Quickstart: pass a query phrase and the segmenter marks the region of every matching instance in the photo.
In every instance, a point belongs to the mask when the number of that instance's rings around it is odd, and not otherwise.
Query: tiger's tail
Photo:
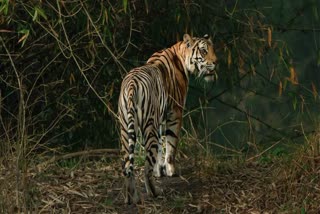
[[[135,117],[135,113],[134,102],[136,90],[134,86],[132,85],[129,86],[127,101],[127,104],[126,109],[127,107],[128,125],[127,133],[128,135],[128,157],[129,165],[125,164],[129,167],[126,168],[126,176],[130,177],[131,176],[133,175],[134,157],[134,153],[136,140],[136,136]]]

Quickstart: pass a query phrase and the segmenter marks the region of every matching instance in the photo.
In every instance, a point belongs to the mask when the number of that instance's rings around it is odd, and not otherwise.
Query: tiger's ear
[[[191,47],[192,46],[194,42],[190,35],[188,34],[184,34],[183,39],[184,43],[186,43],[187,48]]]
[[[212,37],[207,34],[206,33],[203,37],[203,38],[208,40],[211,41],[212,41],[211,38]]]

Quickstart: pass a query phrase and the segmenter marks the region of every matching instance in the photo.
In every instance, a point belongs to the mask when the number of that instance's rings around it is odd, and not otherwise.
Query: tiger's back
[[[119,117],[120,123],[123,127],[120,129],[124,131],[122,134],[126,134],[125,130],[128,130],[129,124],[129,120],[130,110],[133,115],[135,136],[140,129],[141,133],[147,133],[146,129],[150,128],[150,125],[158,126],[158,124],[163,122],[164,118],[164,112],[166,107],[167,97],[166,93],[163,89],[163,82],[160,76],[160,71],[155,66],[149,65],[144,65],[144,66],[136,68],[128,73],[123,80],[121,90],[121,96],[119,97],[118,110]],[[122,139],[129,139],[128,135],[124,135],[126,136],[121,136]],[[123,146],[127,146],[124,143]]]

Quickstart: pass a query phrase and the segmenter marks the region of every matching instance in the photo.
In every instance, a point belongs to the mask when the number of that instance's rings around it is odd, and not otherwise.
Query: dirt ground
[[[143,180],[143,167],[137,167],[137,184],[142,200],[141,204],[134,206],[128,206],[124,204],[123,185],[119,161],[84,160],[70,164],[53,164],[44,170],[30,170],[24,177],[24,182],[29,186],[18,194],[24,194],[31,211],[35,213],[250,213],[254,214],[261,213],[320,213],[320,170],[311,173],[305,169],[297,170],[298,167],[293,170],[275,161],[267,163],[231,161],[198,161],[190,159],[179,160],[177,177],[164,177],[157,179],[158,185],[164,190],[164,194],[156,198],[151,198],[146,196]],[[7,189],[6,195],[9,203],[16,195]],[[14,179],[3,173],[0,179]],[[15,212],[17,208],[12,206],[10,211]]]

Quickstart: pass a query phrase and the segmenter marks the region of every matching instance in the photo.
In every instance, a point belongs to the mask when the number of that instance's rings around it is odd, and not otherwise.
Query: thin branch
[[[216,98],[216,100],[222,104],[223,104],[242,113],[257,121],[265,126],[270,129],[282,135],[286,136],[286,134],[275,128],[270,125],[259,118],[249,113],[244,110],[241,109],[236,106],[225,102],[220,99]]]
[[[274,144],[264,150],[258,154],[254,156],[247,159],[246,162],[252,161],[253,160],[261,156],[268,151],[280,143],[284,138],[284,137],[282,138],[274,143]]]
[[[299,27],[294,28],[290,28],[278,26],[277,26],[273,28],[275,29],[274,30],[282,32],[291,31],[309,32],[320,32],[320,28],[307,28],[303,27],[299,28]]]
[[[111,107],[106,103],[95,89],[91,84],[87,77],[84,73],[83,69],[80,65],[78,61],[76,56],[74,54],[71,43],[70,43],[68,35],[63,22],[59,22],[61,26],[67,42],[67,46],[65,45],[70,51],[70,58],[72,58],[76,64],[79,70],[79,71],[85,80],[88,85],[94,93],[105,106],[110,113],[116,118],[118,118],[117,114],[113,111]],[[105,44],[104,41],[96,28],[96,27],[91,19],[91,18],[88,12],[85,7],[84,7],[82,2],[81,1],[82,6],[88,17],[88,18],[93,26],[97,32],[98,35],[101,40],[101,41],[105,47],[110,53],[117,63],[122,66],[123,70],[124,68],[121,64],[116,58],[111,51]],[[58,0],[57,2],[59,13],[60,19],[61,17],[61,13],[60,8]],[[57,40],[58,40],[57,36],[50,34]]]
[[[99,38],[101,42],[101,43],[109,53],[117,64],[121,67],[123,71],[127,72],[127,71],[122,64],[117,58],[111,50],[106,44],[104,39],[102,37],[97,27],[94,23],[89,13],[84,5],[82,1],[80,1],[83,9],[86,14],[88,19],[95,30],[95,31]]]

